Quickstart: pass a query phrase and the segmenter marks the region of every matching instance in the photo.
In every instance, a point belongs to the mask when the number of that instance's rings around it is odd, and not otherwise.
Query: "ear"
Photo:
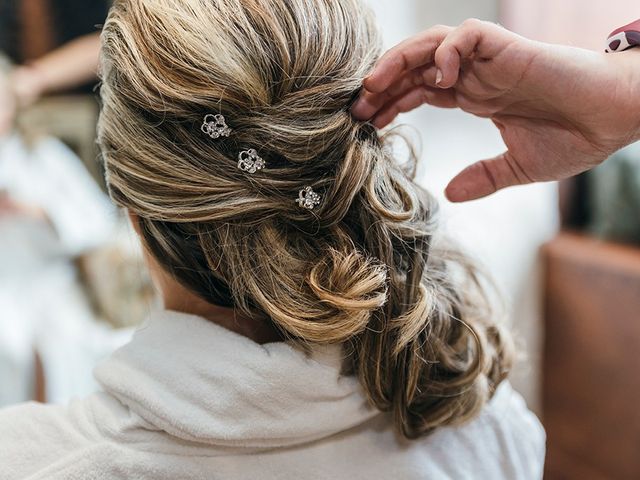
[[[127,215],[132,226],[136,233],[142,238],[142,232],[140,226],[139,219],[140,219],[138,215],[134,213],[127,209]]]

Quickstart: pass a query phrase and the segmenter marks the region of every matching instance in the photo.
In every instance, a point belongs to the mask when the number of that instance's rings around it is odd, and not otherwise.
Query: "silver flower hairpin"
[[[221,137],[227,137],[231,134],[232,130],[227,124],[225,119],[223,115],[219,114],[213,115],[214,114],[209,114],[204,117],[204,122],[201,128],[203,132],[210,136],[212,138],[217,139]]]
[[[321,196],[313,191],[312,187],[308,186],[299,191],[299,198],[296,200],[300,207],[310,210],[312,210],[321,203]]]
[[[220,114],[209,114],[204,117],[204,121],[201,127],[202,131],[213,139],[217,139],[221,137],[229,137],[233,130],[227,124],[224,116]],[[266,163],[254,148],[239,152],[237,168],[248,173],[253,174],[265,168]],[[299,196],[296,201],[301,208],[312,210],[321,203],[321,196],[313,190],[312,186],[307,186],[299,191]]]
[[[238,159],[238,168],[248,173],[253,174],[260,170],[264,168],[266,164],[264,160],[260,157],[255,149],[251,149],[244,151],[240,152]]]

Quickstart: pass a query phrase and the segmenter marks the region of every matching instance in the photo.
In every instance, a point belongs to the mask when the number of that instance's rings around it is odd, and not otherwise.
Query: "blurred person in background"
[[[89,337],[90,323],[94,316],[77,280],[75,261],[79,256],[111,241],[117,222],[116,214],[106,197],[80,160],[66,145],[54,138],[38,135],[26,141],[23,134],[30,126],[18,127],[16,121],[21,112],[49,93],[67,92],[92,94],[96,83],[99,46],[99,29],[106,17],[108,3],[99,1],[39,0],[0,0],[0,55],[4,56],[0,71],[0,296],[0,376],[0,406],[33,398],[34,348],[45,357],[45,369],[51,378],[56,370],[64,371],[66,378],[48,384],[46,398],[52,402],[63,396],[65,388],[82,376],[83,362],[76,359],[77,347],[72,347],[82,330]]]
[[[47,93],[73,90],[90,92],[95,84],[99,49],[99,27],[104,23],[110,2],[101,0],[90,1],[76,0],[0,0],[0,51],[16,66],[0,86],[0,135],[9,128],[7,119],[12,117],[16,109],[28,106]],[[13,96],[13,101],[7,101],[7,95]]]
[[[30,216],[45,220],[70,250],[80,251],[83,247],[70,244],[87,242],[96,231],[90,227],[94,222],[80,226],[77,221],[85,208],[95,212],[96,205],[103,212],[105,202],[77,157],[49,138],[38,137],[35,141],[25,141],[15,122],[20,111],[30,106],[43,96],[50,93],[69,92],[93,94],[97,80],[97,68],[99,53],[99,30],[106,17],[110,1],[54,0],[0,0],[0,53],[5,58],[0,69],[0,190],[2,194],[2,212],[7,216]]]
[[[37,179],[38,169],[15,159],[44,149],[23,142],[20,133],[15,130],[15,120],[20,110],[30,106],[45,94],[63,92],[80,92],[93,93],[97,80],[97,69],[99,53],[99,30],[106,17],[109,5],[108,1],[52,0],[24,0],[16,1],[0,0],[0,54],[4,54],[5,60],[0,73],[0,132],[1,152],[11,151],[11,159],[5,154],[0,167],[0,188],[4,189],[3,194],[5,209],[19,200],[11,198],[12,191],[23,190],[21,196],[34,196],[34,188],[26,187],[21,179],[30,176]],[[49,191],[49,195],[42,195],[36,200],[43,204],[13,209],[14,213],[41,211],[46,204],[55,203],[53,192]],[[56,167],[75,179],[83,173],[70,161]],[[67,186],[73,190],[74,181]],[[78,182],[87,184],[84,178]]]

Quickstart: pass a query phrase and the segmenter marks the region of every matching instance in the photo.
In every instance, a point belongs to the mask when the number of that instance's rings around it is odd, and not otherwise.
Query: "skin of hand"
[[[0,76],[0,137],[11,131],[13,127],[16,115],[19,109],[27,107],[36,101],[42,93],[44,88],[41,77],[34,68],[24,66],[16,68],[8,75],[4,76]]]
[[[17,68],[11,73],[10,78],[12,89],[18,105],[21,109],[35,103],[46,90],[46,85],[43,76],[40,71],[36,68],[28,66],[22,66]]]
[[[378,128],[384,128],[400,114],[426,104],[447,108],[459,108],[477,116],[491,119],[500,131],[508,150],[499,156],[477,162],[456,176],[445,190],[450,201],[459,202],[480,198],[509,186],[568,178],[598,165],[616,151],[640,138],[640,52],[633,50],[616,54],[599,53],[565,46],[547,44],[528,40],[492,23],[470,19],[458,27],[436,26],[400,44],[385,54],[365,81],[362,94],[352,108],[353,117],[363,121],[370,120]]]
[[[14,201],[6,192],[0,190],[0,219],[8,217],[16,217],[23,216],[49,223],[46,213],[43,209]]]
[[[0,137],[11,130],[17,110],[27,107],[34,103],[44,94],[61,91],[79,86],[96,78],[99,58],[100,42],[99,34],[95,33],[81,37],[68,43],[28,65],[20,66],[16,68],[7,76],[0,75]]]
[[[100,37],[98,33],[94,33],[73,40],[33,62],[29,66],[17,68],[16,74],[23,75],[23,79],[27,84],[25,100],[29,100],[30,94],[35,94],[35,99],[43,94],[61,91],[76,87],[97,78],[100,46]],[[15,81],[16,90],[20,90],[19,81]]]

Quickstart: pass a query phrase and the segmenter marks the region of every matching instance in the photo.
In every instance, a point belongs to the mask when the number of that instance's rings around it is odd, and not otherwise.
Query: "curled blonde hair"
[[[392,412],[399,431],[408,438],[416,438],[435,428],[473,418],[509,371],[509,345],[493,318],[476,273],[464,258],[434,244],[436,202],[413,181],[415,165],[400,165],[387,146],[388,138],[379,137],[372,125],[355,121],[347,110],[380,53],[380,37],[369,12],[359,0],[116,0],[103,32],[103,107],[99,131],[110,192],[116,203],[137,214],[147,247],[166,269],[191,290],[211,303],[235,307],[245,315],[271,322],[288,337],[301,343],[344,344],[345,371],[357,375],[371,403],[383,411]],[[221,112],[233,130],[232,136],[214,141],[199,131],[204,115]],[[269,167],[253,176],[237,169],[237,153],[255,147]],[[299,190],[308,185],[323,196],[322,204],[312,211],[300,208],[295,201]]]

